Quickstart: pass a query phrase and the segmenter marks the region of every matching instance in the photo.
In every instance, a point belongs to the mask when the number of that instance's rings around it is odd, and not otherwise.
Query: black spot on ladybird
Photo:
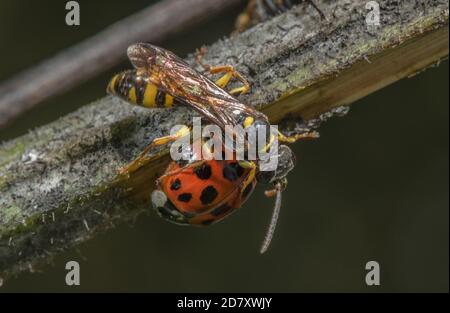
[[[235,181],[239,178],[234,168],[232,167],[228,164],[226,164],[223,169],[223,174],[224,178],[230,181]]]
[[[192,194],[190,193],[183,193],[179,195],[177,199],[179,200],[177,201],[185,202],[189,202],[191,200],[192,196]]]
[[[243,175],[244,171],[244,169],[236,162],[232,162],[234,163],[226,163],[223,169],[223,174],[224,178],[231,181],[235,181]]]
[[[217,190],[212,186],[210,185],[203,189],[201,194],[200,199],[203,205],[207,205],[212,203],[217,196],[218,194]]]
[[[171,190],[179,190],[181,187],[181,183],[180,179],[176,178],[178,179],[175,179],[175,181],[173,181],[170,187]]]
[[[242,176],[244,172],[244,168],[239,165],[239,163],[235,162],[237,163],[232,163],[232,165],[235,169],[238,176],[240,177]]]
[[[201,165],[197,167],[196,167],[194,171],[198,178],[202,180],[206,180],[210,178],[212,173],[212,170],[210,165],[205,163]]]

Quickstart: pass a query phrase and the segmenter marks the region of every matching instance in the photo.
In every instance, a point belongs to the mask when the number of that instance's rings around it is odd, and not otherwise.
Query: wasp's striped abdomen
[[[136,70],[128,70],[130,71],[125,71],[114,76],[111,80],[107,88],[107,92],[111,94],[119,97],[129,102],[130,103],[149,108],[160,107],[172,107],[174,103],[174,100],[172,96],[159,89],[149,81],[147,77],[138,74]]]

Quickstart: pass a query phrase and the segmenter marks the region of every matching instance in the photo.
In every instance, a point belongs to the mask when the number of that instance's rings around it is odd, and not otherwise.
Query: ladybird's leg
[[[250,89],[250,85],[248,81],[237,71],[236,71],[234,67],[230,65],[212,66],[202,63],[202,59],[205,52],[206,52],[206,48],[202,46],[197,52],[196,58],[196,62],[200,65],[207,71],[211,74],[226,73],[214,83],[221,88],[225,88],[228,84],[232,78],[238,79],[243,85],[243,86],[232,89],[229,93],[232,94],[238,94],[236,93],[242,94],[247,93]]]
[[[119,174],[123,175],[125,174],[127,175],[135,171],[141,167],[147,160],[147,155],[149,151],[155,147],[166,144],[172,142],[189,134],[190,130],[188,126],[184,126],[177,131],[174,135],[170,135],[156,138],[141,152],[137,158],[125,166],[119,169]]]
[[[319,133],[315,131],[310,131],[312,132],[301,133],[290,136],[286,136],[280,132],[278,132],[278,139],[280,142],[287,143],[293,143],[299,140],[304,139],[312,139],[319,138]]]

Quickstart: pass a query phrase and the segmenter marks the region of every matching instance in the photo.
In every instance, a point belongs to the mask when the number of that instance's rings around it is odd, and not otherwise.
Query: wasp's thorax
[[[260,151],[266,152],[270,147],[274,140],[274,135],[271,131],[271,126],[266,116],[258,111],[259,115],[257,116],[252,115],[246,116],[242,116],[240,119],[240,124],[244,130],[246,135],[246,140],[250,140],[252,144],[256,145]]]

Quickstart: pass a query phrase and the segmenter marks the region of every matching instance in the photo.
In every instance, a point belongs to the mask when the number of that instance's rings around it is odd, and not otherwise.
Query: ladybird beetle
[[[278,152],[278,164],[275,171],[259,171],[254,161],[222,160],[215,160],[204,153],[212,154],[209,149],[198,149],[204,145],[193,145],[189,148],[189,160],[173,161],[169,164],[164,173],[157,181],[158,188],[151,195],[153,207],[162,218],[174,223],[184,225],[206,226],[222,220],[241,207],[244,202],[249,198],[255,187],[257,182],[272,184],[274,188],[265,193],[267,197],[276,196],[275,206],[268,231],[260,251],[263,254],[267,249],[273,236],[281,204],[281,193],[286,187],[287,183],[286,176],[295,166],[295,155],[287,145],[280,145]],[[200,152],[205,160],[199,161]]]

